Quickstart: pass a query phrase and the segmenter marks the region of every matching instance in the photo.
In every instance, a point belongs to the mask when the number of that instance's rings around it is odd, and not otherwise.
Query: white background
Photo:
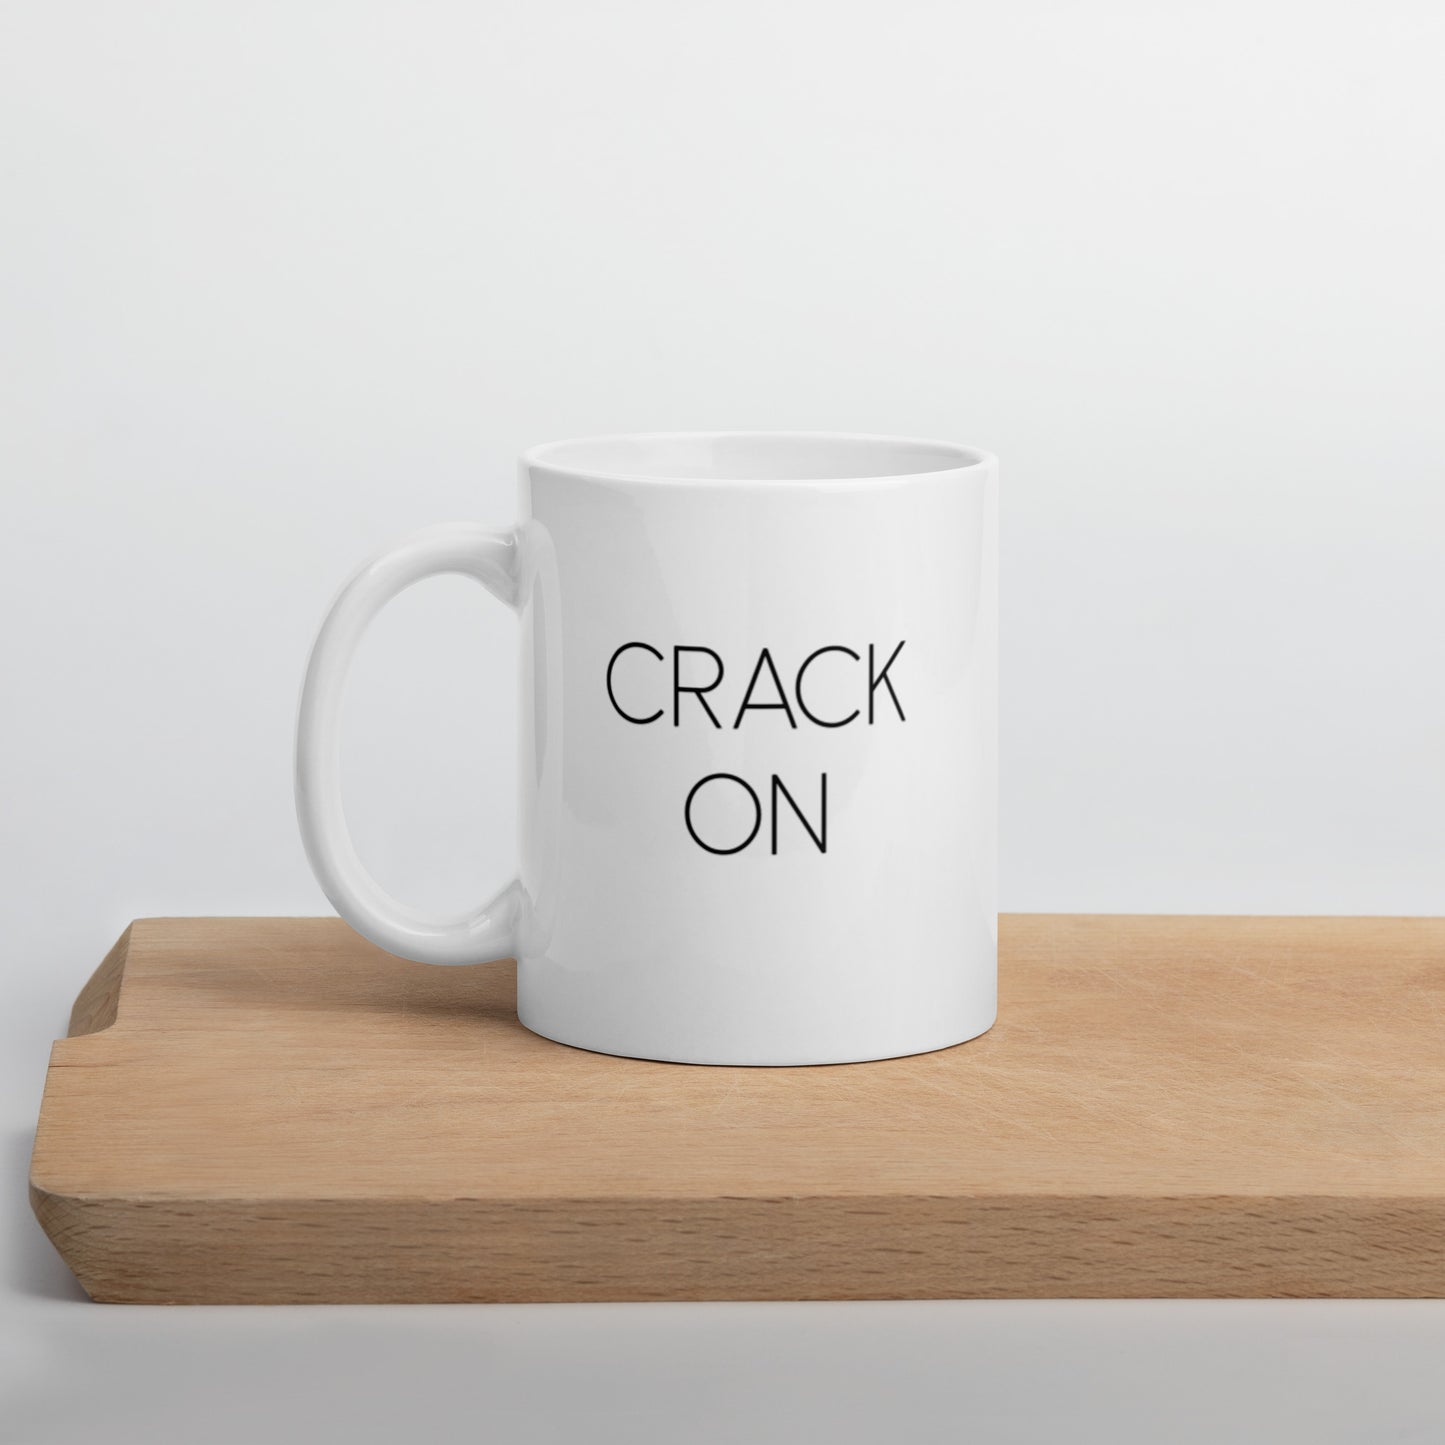
[[[603,430],[810,427],[943,436],[996,450],[1003,462],[1002,906],[1011,910],[1445,913],[1445,200],[1445,16],[1431,3],[823,3],[127,3],[0,5],[0,631],[4,1001],[0,1090],[7,1228],[0,1375],[22,1443],[82,1439],[96,1417],[110,1440],[283,1440],[328,1424],[354,1439],[391,1439],[424,1399],[434,1438],[693,1438],[976,1438],[1427,1440],[1444,1430],[1445,1305],[1415,1304],[729,1306],[173,1313],[84,1306],[23,1208],[23,1179],[47,1051],[82,980],[132,915],[323,911],[296,837],[290,791],[291,726],[305,654],[327,600],[358,559],[407,530],[442,519],[512,520],[515,453],[531,442]],[[463,906],[511,870],[512,620],[461,581],[410,593],[382,619],[357,665],[346,731],[348,802],[363,851],[388,886],[423,905]]]

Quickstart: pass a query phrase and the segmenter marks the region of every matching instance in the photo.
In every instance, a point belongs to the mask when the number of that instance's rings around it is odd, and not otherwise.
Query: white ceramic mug
[[[619,1055],[706,1064],[789,1065],[852,1062],[936,1050],[987,1031],[996,1013],[996,464],[990,455],[947,443],[827,434],[668,434],[609,437],[536,446],[521,461],[521,524],[502,531],[462,522],[425,531],[367,563],[336,599],[313,649],[301,704],[296,771],[300,827],[315,874],[337,911],[366,938],[405,958],[449,965],[516,956],[520,1022],[554,1041]],[[364,628],[383,604],[414,582],[443,572],[471,575],[520,615],[522,670],[519,875],[472,915],[449,921],[425,917],[386,894],[361,864],[343,823],[336,727],[345,671]]]

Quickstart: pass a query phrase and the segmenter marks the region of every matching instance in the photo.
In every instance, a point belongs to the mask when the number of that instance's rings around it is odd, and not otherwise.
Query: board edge
[[[69,1018],[67,1037],[77,1037],[101,1032],[113,1025],[118,1016],[120,998],[135,926],[133,922],[128,925],[83,986],[77,996]]]

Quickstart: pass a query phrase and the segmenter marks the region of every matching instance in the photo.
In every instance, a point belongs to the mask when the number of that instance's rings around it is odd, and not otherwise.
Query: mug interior
[[[949,443],[882,436],[817,433],[660,433],[595,437],[544,444],[530,449],[522,458],[527,465],[592,477],[666,481],[815,481],[895,478],[956,470],[980,464],[988,458],[983,452]]]

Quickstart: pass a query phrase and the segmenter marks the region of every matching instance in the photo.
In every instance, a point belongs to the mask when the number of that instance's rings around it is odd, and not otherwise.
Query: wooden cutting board
[[[1445,1294],[1445,919],[1008,916],[1001,921],[1001,1020],[986,1037],[946,1051],[897,1061],[795,1069],[710,1068],[613,1059],[544,1041],[516,1023],[512,964],[435,968],[392,959],[332,919],[169,919],[134,922],[83,990],[49,1068],[31,1172],[34,1211],[94,1299],[137,1302],[479,1301],[1066,1296],[1436,1296]]]

